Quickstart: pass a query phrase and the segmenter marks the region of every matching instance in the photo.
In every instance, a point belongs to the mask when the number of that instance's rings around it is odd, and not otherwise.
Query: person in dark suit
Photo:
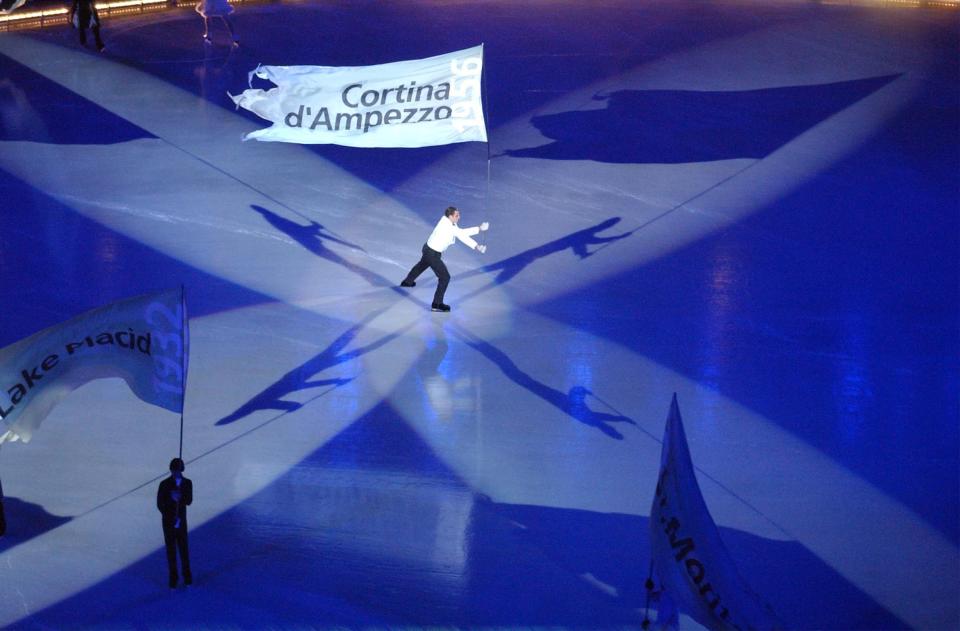
[[[89,28],[94,34],[97,49],[100,53],[106,49],[100,34],[100,20],[94,4],[94,0],[73,0],[70,11],[71,21],[72,25],[78,30],[79,39],[82,46],[86,46],[86,30]]]
[[[192,577],[189,559],[187,521],[186,507],[192,503],[192,482],[183,476],[184,462],[179,458],[173,458],[169,466],[171,475],[160,482],[157,494],[157,507],[162,516],[162,525],[169,570],[169,585],[172,590],[178,585],[177,550],[179,550],[183,578],[186,585],[192,584]]]

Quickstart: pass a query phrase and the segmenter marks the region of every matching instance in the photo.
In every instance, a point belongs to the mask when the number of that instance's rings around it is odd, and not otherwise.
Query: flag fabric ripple
[[[73,390],[94,379],[116,377],[123,378],[136,396],[146,402],[174,412],[182,412],[187,366],[189,338],[182,289],[177,289],[120,301],[85,313],[63,323],[46,329],[0,350],[0,441],[28,441],[50,411]]]

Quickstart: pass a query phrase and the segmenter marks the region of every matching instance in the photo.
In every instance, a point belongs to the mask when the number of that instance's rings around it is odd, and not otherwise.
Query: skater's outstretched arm
[[[489,223],[484,221],[481,225],[467,228],[461,228],[458,226],[454,226],[454,234],[459,240],[472,249],[476,250],[478,246],[477,242],[471,237],[489,228]]]

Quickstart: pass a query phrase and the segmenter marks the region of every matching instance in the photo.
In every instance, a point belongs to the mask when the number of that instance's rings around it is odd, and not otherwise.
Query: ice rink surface
[[[189,8],[104,20],[105,54],[81,47],[68,26],[0,34],[0,347],[109,301],[185,285],[192,346],[182,451],[196,492],[190,515],[194,586],[169,591],[155,490],[178,446],[178,415],[143,404],[117,379],[89,383],[58,406],[30,442],[0,448],[8,532],[0,541],[0,625],[16,628],[640,627],[649,557],[648,523],[669,399],[676,392],[703,494],[743,577],[793,629],[954,629],[960,627],[960,438],[958,434],[960,271],[958,12],[950,10],[789,2],[411,0],[400,2],[286,2],[237,4],[238,49],[218,22],[205,45],[201,19]],[[375,149],[241,142],[242,135],[267,124],[231,104],[257,64],[355,66],[431,56],[484,43],[489,142],[418,149]],[[428,310],[435,282],[429,270],[410,291],[397,287],[445,206],[460,206],[463,226],[489,221],[486,256],[456,244],[443,256],[453,275],[444,315]]]

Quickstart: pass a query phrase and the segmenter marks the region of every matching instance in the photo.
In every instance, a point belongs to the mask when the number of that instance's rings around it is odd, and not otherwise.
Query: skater
[[[172,590],[178,585],[177,552],[179,550],[183,578],[186,585],[192,585],[192,577],[189,558],[186,507],[192,503],[192,482],[183,476],[184,462],[179,458],[173,458],[169,465],[171,475],[160,482],[157,494],[157,507],[162,515],[162,526],[169,570],[169,586]]]
[[[235,9],[225,0],[200,0],[195,6],[195,10],[203,17],[204,23],[204,29],[203,38],[206,43],[210,43],[209,34],[209,20],[213,17],[218,17],[223,21],[227,28],[233,41],[233,47],[239,46],[239,40],[229,16]]]
[[[489,228],[489,222],[482,222],[479,227],[459,228],[460,211],[456,207],[450,206],[444,211],[444,215],[438,222],[422,249],[422,258],[410,271],[401,283],[401,287],[414,287],[416,278],[429,266],[439,279],[430,310],[437,312],[449,312],[451,307],[443,303],[444,294],[449,283],[450,275],[442,259],[442,253],[458,239],[471,248],[476,250],[482,254],[486,252],[486,246],[477,244],[471,237]]]
[[[78,31],[79,39],[82,46],[86,46],[86,29],[90,29],[94,35],[97,51],[102,52],[106,49],[100,34],[100,21],[93,0],[74,0],[70,9],[71,23]]]

